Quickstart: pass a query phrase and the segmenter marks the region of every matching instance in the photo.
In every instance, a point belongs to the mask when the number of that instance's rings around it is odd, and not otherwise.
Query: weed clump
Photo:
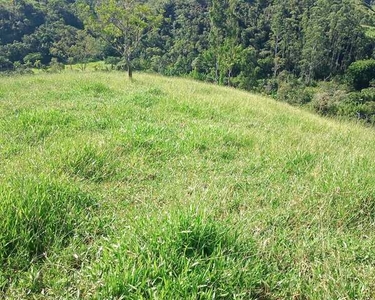
[[[92,96],[97,97],[108,95],[110,95],[114,92],[108,86],[104,84],[99,82],[95,83],[89,82],[91,83],[86,83],[81,86],[81,91]]]
[[[112,154],[104,149],[90,145],[87,145],[82,148],[69,151],[69,154],[64,161],[64,167],[65,171],[70,174],[84,180],[88,180],[92,181],[96,183],[102,182],[110,178],[115,175],[116,171],[115,159]]]
[[[1,201],[0,210],[0,275],[7,276],[15,272],[27,269],[31,263],[40,260],[52,246],[59,245],[64,246],[80,225],[83,224],[95,202],[94,198],[70,184],[44,178],[24,178],[16,177],[0,184],[0,197]],[[4,288],[0,284],[0,289]]]
[[[7,120],[4,120],[0,127],[6,128],[5,133],[8,139],[21,146],[30,145],[34,146],[44,141],[54,133],[62,128],[69,126],[73,120],[73,117],[66,114],[58,110],[49,109],[43,110],[38,110],[23,109],[19,110],[16,110],[12,117]]]
[[[142,108],[150,108],[159,103],[163,96],[163,92],[159,89],[157,88],[150,88],[148,89],[139,91],[134,94],[130,96],[130,102]]]
[[[101,287],[98,291],[98,298],[124,298],[129,299],[152,298],[207,299],[221,299],[244,298],[248,299],[256,296],[261,290],[262,275],[265,269],[257,255],[255,243],[251,240],[241,240],[240,235],[231,226],[200,214],[178,213],[157,223],[153,222],[146,224],[146,220],[142,220],[134,230],[141,229],[132,236],[126,235],[119,242],[103,254],[102,260],[92,269],[94,277],[100,276]]]
[[[346,215],[346,223],[348,228],[358,227],[359,228],[364,228],[373,227],[375,224],[375,202],[374,197],[369,195],[366,197],[359,198],[347,208],[348,212]]]

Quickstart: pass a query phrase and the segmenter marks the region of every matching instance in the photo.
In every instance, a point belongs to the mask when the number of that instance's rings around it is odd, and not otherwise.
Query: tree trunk
[[[131,80],[133,76],[133,72],[131,64],[128,64],[128,76]]]
[[[216,84],[219,84],[219,69],[218,60],[216,56],[215,69],[215,80]]]
[[[133,76],[132,64],[131,66],[131,60],[128,54],[127,59],[128,76],[131,80]]]
[[[279,67],[278,62],[278,53],[279,49],[278,48],[279,39],[279,35],[278,32],[275,38],[275,42],[274,55],[274,71],[273,78],[276,78],[277,76],[278,71]]]

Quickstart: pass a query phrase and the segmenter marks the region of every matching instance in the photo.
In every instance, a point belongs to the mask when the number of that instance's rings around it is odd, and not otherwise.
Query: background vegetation
[[[371,88],[374,84],[375,13],[372,7],[374,1],[346,0],[251,0],[142,0],[137,1],[121,0],[102,1],[90,0],[71,1],[65,0],[43,1],[24,0],[0,1],[0,70],[27,73],[31,68],[42,69],[49,65],[56,72],[66,64],[79,64],[82,71],[89,61],[106,60],[111,69],[128,69],[130,76],[133,69],[157,72],[166,75],[185,76],[216,83],[269,94],[289,103],[297,105],[305,105],[327,115],[344,115],[373,122],[375,92]]]

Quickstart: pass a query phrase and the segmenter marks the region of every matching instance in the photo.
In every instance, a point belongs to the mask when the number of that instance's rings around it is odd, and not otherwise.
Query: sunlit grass
[[[183,79],[137,74],[132,82],[124,74],[116,72],[75,72],[68,69],[62,73],[0,78],[0,244],[0,295],[8,298],[93,299],[234,299],[370,299],[375,297],[375,172],[375,131],[352,122],[328,120],[258,95]]]

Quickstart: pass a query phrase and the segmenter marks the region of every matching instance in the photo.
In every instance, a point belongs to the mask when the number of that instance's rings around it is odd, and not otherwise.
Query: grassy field
[[[189,80],[137,74],[134,81],[128,81],[123,73],[77,72],[0,78],[0,298],[16,299],[371,299],[375,297],[375,130],[354,123],[329,120],[263,97],[232,89],[213,86]]]

